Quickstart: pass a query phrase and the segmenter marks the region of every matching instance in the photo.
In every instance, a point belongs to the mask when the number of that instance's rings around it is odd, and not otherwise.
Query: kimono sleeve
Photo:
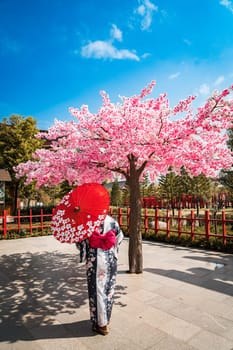
[[[122,241],[124,237],[123,233],[120,227],[118,222],[115,219],[114,222],[114,228],[116,231],[116,246],[119,246]]]

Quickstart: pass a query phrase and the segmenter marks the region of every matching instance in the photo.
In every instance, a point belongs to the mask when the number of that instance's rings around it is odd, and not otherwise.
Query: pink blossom
[[[220,93],[216,93],[207,100],[204,106],[198,108],[196,115],[192,109],[192,103],[195,97],[191,95],[178,103],[175,107],[171,108],[166,94],[161,94],[158,98],[143,99],[151,92],[156,82],[152,81],[140,94],[130,97],[121,97],[121,103],[112,103],[109,97],[105,92],[101,92],[103,103],[96,114],[91,113],[85,104],[80,109],[71,107],[69,112],[77,119],[66,122],[56,120],[53,126],[47,132],[38,134],[37,138],[48,139],[51,148],[37,150],[33,156],[33,160],[19,165],[16,169],[18,178],[25,175],[28,183],[35,180],[39,187],[43,185],[52,186],[60,183],[66,180],[73,185],[94,181],[101,182],[107,179],[114,179],[117,173],[125,178],[129,172],[129,156],[134,155],[136,169],[140,169],[145,164],[144,170],[153,178],[166,172],[171,164],[178,172],[181,166],[185,166],[190,172],[196,175],[202,172],[210,176],[216,176],[220,169],[230,167],[232,163],[232,155],[226,144],[227,138],[226,130],[232,127],[233,115],[233,101],[224,99],[230,90],[226,89]]]

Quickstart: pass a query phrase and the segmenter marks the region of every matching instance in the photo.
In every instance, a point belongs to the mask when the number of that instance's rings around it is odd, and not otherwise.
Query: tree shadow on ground
[[[31,340],[47,338],[59,338],[89,336],[96,335],[90,329],[90,320],[77,320],[77,322],[60,324],[56,321],[57,314],[78,314],[80,309],[84,304],[88,309],[88,299],[85,264],[79,264],[79,259],[78,255],[66,254],[59,252],[45,252],[32,254],[28,252],[21,254],[4,255],[0,257],[0,298],[1,302],[0,309],[0,341],[5,341],[14,342],[18,340]],[[120,286],[116,288],[115,296],[119,299],[125,287]]]
[[[214,270],[209,270],[208,268],[198,267],[188,268],[186,272],[173,269],[166,270],[153,268],[145,268],[144,271],[145,271],[162,276],[180,281],[197,286],[230,296],[233,296],[233,285],[232,287],[233,280],[233,276],[229,269],[225,274],[224,267]]]
[[[162,244],[155,244],[155,245],[159,245],[160,248],[166,250],[175,250],[183,252],[188,254],[181,256],[181,259],[187,259],[195,261],[203,262],[207,267],[195,267],[187,268],[187,272],[181,271],[174,269],[165,270],[161,269],[153,268],[145,268],[144,271],[156,274],[191,284],[208,289],[231,296],[233,296],[233,276],[232,272],[233,264],[233,255],[221,252],[211,251],[205,251],[197,249],[187,248]],[[150,245],[154,245],[149,243],[146,244]]]
[[[226,266],[230,268],[231,267],[232,269],[233,265],[233,255],[227,254],[222,254],[224,253],[218,254],[220,253],[214,253],[210,254],[207,252],[203,254],[201,255],[203,256],[194,256],[196,255],[184,256],[185,260],[186,259],[196,260],[208,263],[211,263],[216,265],[216,269],[217,269],[219,264],[220,265]]]

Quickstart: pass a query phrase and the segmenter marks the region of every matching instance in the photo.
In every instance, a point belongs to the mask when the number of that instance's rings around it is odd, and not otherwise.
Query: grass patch
[[[52,235],[50,228],[44,228],[43,231],[38,229],[33,229],[32,233],[30,233],[30,230],[24,229],[17,230],[13,230],[7,231],[7,235],[4,237],[2,233],[0,236],[0,240],[9,240],[23,238],[36,237],[41,236],[45,236]]]

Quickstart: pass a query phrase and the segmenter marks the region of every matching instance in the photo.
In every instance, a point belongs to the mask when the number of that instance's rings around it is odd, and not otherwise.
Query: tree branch
[[[142,164],[137,171],[139,175],[142,173],[146,166],[148,162],[148,160],[145,160]],[[151,152],[149,156],[148,155],[148,159],[149,159],[153,156],[155,152]]]

